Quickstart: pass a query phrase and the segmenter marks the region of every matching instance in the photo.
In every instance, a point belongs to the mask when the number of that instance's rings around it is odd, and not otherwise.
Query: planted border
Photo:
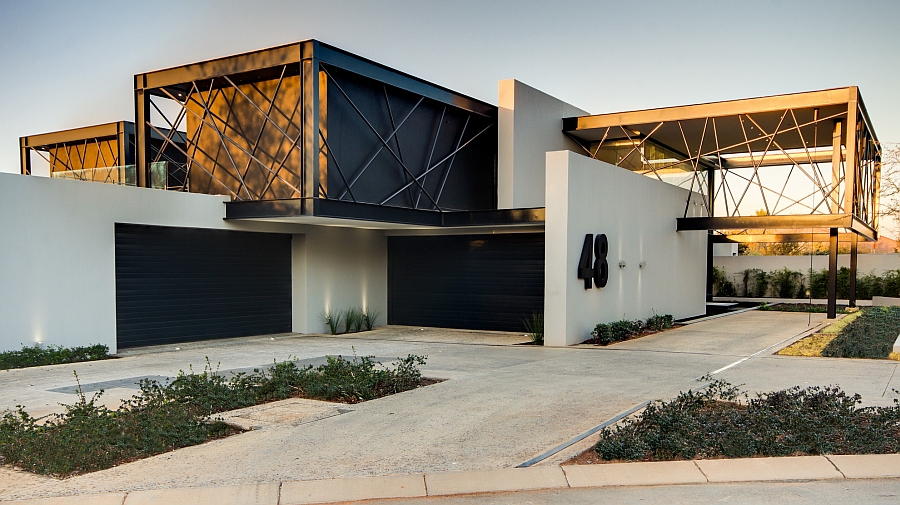
[[[603,323],[597,324],[591,334],[592,338],[584,342],[588,344],[605,345],[626,340],[672,328],[674,325],[674,319],[672,315],[667,314],[665,315],[653,315],[645,321],[639,320],[621,320],[606,324]]]
[[[604,461],[662,461],[719,458],[734,458],[834,454],[870,454],[893,453],[900,451],[900,407],[896,398],[892,407],[859,407],[862,398],[857,394],[848,395],[835,386],[795,388],[760,394],[752,398],[726,382],[716,381],[700,392],[681,393],[671,402],[652,402],[641,414],[600,432],[600,440],[593,450]]]
[[[871,307],[847,316],[826,328],[821,332],[806,337],[780,350],[777,354],[791,356],[881,359],[900,359],[900,355],[891,352],[900,331],[900,307]]]
[[[74,347],[66,347],[54,345],[49,345],[44,348],[23,346],[21,350],[15,351],[8,351],[0,353],[0,370],[82,362],[99,360],[111,358],[108,346],[100,344],[90,346]]]
[[[102,391],[88,399],[79,388],[77,403],[65,406],[65,413],[39,418],[31,417],[22,406],[0,417],[0,462],[17,466],[32,472],[63,477],[102,469],[241,432],[213,417],[217,413],[290,397],[298,397],[352,403],[362,402],[416,388],[424,384],[419,367],[425,363],[425,357],[411,355],[396,361],[392,367],[382,367],[370,357],[354,358],[328,357],[326,363],[316,367],[298,367],[291,361],[277,363],[268,370],[255,370],[250,374],[241,373],[226,377],[214,371],[208,364],[202,373],[182,372],[171,382],[163,384],[153,380],[141,380],[139,393],[113,410],[98,404]]]

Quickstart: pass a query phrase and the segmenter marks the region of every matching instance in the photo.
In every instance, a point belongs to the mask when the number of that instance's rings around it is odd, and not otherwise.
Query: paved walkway
[[[809,329],[808,315],[753,311],[690,325],[656,335],[603,348],[592,346],[560,349],[510,344],[527,339],[517,335],[392,327],[350,337],[292,335],[238,339],[210,344],[188,344],[163,352],[132,352],[130,356],[108,361],[0,372],[0,410],[19,403],[46,410],[74,397],[58,390],[73,386],[72,370],[77,370],[82,384],[108,383],[140,376],[174,376],[179,369],[203,368],[206,356],[223,370],[259,366],[292,356],[311,361],[327,355],[371,355],[387,358],[411,354],[428,354],[425,376],[451,379],[428,387],[353,406],[336,406],[329,414],[301,415],[261,426],[258,430],[62,481],[0,468],[0,496],[7,499],[162,488],[212,486],[364,476],[510,468],[579,435],[618,413],[648,400],[670,398],[680,391],[703,385],[695,379],[710,372],[753,391],[805,385],[838,383],[848,391],[861,393],[867,404],[890,405],[892,388],[900,389],[897,363],[769,356],[774,348],[755,356],[758,352],[788,341]],[[131,389],[120,387],[111,391],[130,396]]]

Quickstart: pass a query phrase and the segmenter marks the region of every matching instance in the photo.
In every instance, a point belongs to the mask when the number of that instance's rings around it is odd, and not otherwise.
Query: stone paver
[[[873,478],[900,477],[900,454],[875,454],[871,455],[829,455],[828,458],[838,469],[845,477],[854,479],[861,478]]]
[[[517,469],[517,468],[497,470],[439,473],[424,475],[429,496],[461,494],[547,488],[568,487],[566,477],[560,467],[532,467]]]
[[[126,493],[110,493],[99,495],[88,495],[61,497],[46,498],[9,502],[12,505],[122,505],[126,497]]]
[[[278,505],[279,499],[279,483],[262,483],[245,485],[208,488],[193,488],[146,490],[129,492],[123,505],[157,505],[167,503],[185,505]]]
[[[297,505],[321,503],[353,501],[371,499],[422,497],[426,496],[425,480],[423,475],[404,475],[400,476],[372,477],[349,479],[337,479],[318,481],[306,481],[286,482],[282,485],[280,505]]]
[[[563,467],[570,487],[633,486],[706,483],[707,479],[692,461],[676,461],[672,462],[657,462],[618,464],[573,465]]]
[[[797,457],[763,458],[700,460],[696,461],[697,465],[710,482],[731,482],[777,480],[812,480],[838,478],[843,478],[842,474],[838,472],[828,459],[823,456],[803,456]]]

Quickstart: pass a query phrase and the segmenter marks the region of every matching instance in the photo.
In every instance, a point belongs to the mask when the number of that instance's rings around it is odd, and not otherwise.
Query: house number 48
[[[591,234],[586,234],[584,240],[582,251],[578,266],[578,278],[584,280],[584,289],[591,289],[593,283],[598,288],[602,288],[606,286],[608,281],[609,271],[607,256],[609,250],[609,246],[606,234],[600,234],[595,237]]]

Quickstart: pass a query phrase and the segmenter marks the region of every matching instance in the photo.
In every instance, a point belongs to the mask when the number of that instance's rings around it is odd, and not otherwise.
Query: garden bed
[[[161,453],[242,432],[216,418],[217,413],[293,397],[348,403],[356,403],[386,396],[437,382],[422,378],[419,366],[425,363],[425,357],[410,355],[387,367],[382,367],[370,357],[354,358],[328,357],[326,363],[317,367],[297,367],[291,360],[275,364],[269,369],[223,377],[208,365],[202,373],[180,373],[173,381],[165,384],[152,380],[141,380],[139,393],[115,410],[99,405],[100,392],[88,399],[79,389],[77,403],[65,406],[65,413],[40,418],[33,418],[20,406],[13,412],[5,412],[0,420],[0,462],[36,473],[64,477],[103,469]]]
[[[45,348],[23,346],[21,350],[0,352],[0,370],[13,369],[41,366],[82,362],[109,359],[113,357],[109,355],[109,348],[105,345],[97,344],[92,346],[76,347],[68,347],[49,345]]]
[[[900,333],[900,307],[871,307],[849,315],[826,328],[821,332],[806,337],[780,350],[775,354],[790,356],[858,358],[875,359],[891,359],[900,360],[900,354],[891,352],[893,345]]]
[[[771,305],[764,303],[756,310],[765,311],[794,312],[809,313],[827,313],[827,305],[822,304],[800,303],[777,303]],[[839,314],[848,314],[853,312],[857,309],[850,309],[846,306],[837,306],[836,312]]]
[[[606,324],[602,323],[597,325],[591,334],[591,338],[582,343],[604,346],[614,343],[630,340],[653,334],[673,328],[675,325],[673,316],[668,315],[656,315],[652,316],[645,321],[641,320],[621,320]]]
[[[583,464],[631,461],[660,461],[835,454],[880,454],[900,452],[900,406],[884,407],[860,407],[860,395],[848,395],[835,386],[796,388],[761,394],[751,398],[728,383],[717,381],[701,392],[682,393],[671,402],[653,402],[638,415],[600,432],[599,441],[592,449],[570,460],[565,464]]]

